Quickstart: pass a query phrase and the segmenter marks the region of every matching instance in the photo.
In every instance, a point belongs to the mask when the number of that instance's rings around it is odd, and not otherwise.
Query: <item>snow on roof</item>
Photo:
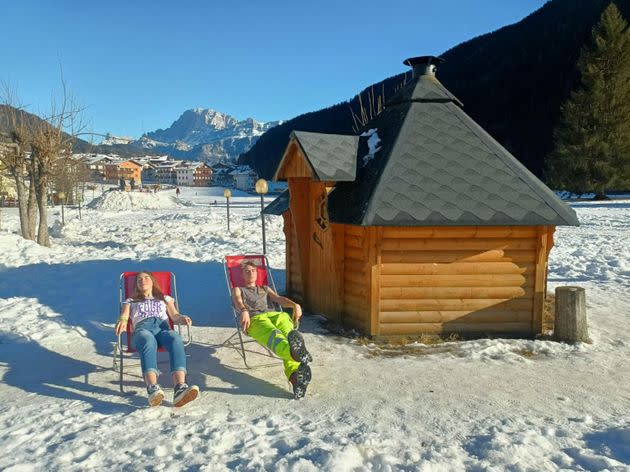
[[[114,161],[114,158],[110,156],[101,154],[76,154],[72,156],[75,156],[80,159],[84,159],[86,163],[91,164],[102,161],[106,161],[110,162]]]
[[[170,161],[172,162],[165,162],[158,165],[158,168],[173,168],[178,166],[179,164],[178,162],[174,162]]]
[[[239,166],[235,169],[230,172],[230,175],[256,175],[256,172],[250,167],[246,165],[242,165],[244,166]]]
[[[202,162],[196,161],[180,161],[180,163],[178,167],[186,169],[196,169],[201,166],[206,165]]]

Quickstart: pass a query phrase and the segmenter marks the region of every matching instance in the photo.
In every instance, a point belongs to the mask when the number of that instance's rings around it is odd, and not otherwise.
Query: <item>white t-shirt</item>
[[[165,295],[163,300],[156,299],[152,297],[137,301],[131,298],[126,299],[123,303],[130,305],[130,318],[133,326],[146,319],[153,317],[166,320],[168,319],[166,308],[166,302],[170,302],[174,300],[171,296]]]

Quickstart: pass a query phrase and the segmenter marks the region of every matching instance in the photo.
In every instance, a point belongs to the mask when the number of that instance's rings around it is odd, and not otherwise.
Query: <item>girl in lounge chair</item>
[[[157,366],[157,347],[164,347],[169,353],[170,365],[174,387],[173,405],[179,407],[193,400],[198,396],[199,388],[195,385],[190,386],[186,384],[186,360],[183,342],[179,334],[171,329],[168,320],[169,316],[174,323],[192,325],[190,317],[178,313],[172,297],[164,295],[156,280],[150,272],[139,272],[136,277],[134,297],[124,301],[115,330],[117,337],[122,331],[126,331],[129,318],[133,327],[131,342],[140,355],[142,373],[147,385],[148,401],[151,406],[159,406],[164,397],[164,392],[156,381],[159,373]]]

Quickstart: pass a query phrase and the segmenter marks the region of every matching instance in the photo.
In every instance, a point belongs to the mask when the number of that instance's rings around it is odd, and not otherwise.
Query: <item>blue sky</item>
[[[141,133],[167,127],[188,108],[213,108],[242,119],[250,116],[263,121],[289,118],[346,100],[368,85],[408,69],[401,62],[408,56],[439,54],[464,41],[517,21],[544,5],[544,0],[444,0],[436,1],[404,0],[351,2],[322,0],[317,2],[281,1],[254,2],[250,1],[110,1],[106,2],[22,0],[2,5],[3,22],[0,31],[0,81],[16,89],[22,103],[32,112],[43,114],[50,108],[50,98],[61,91],[60,66],[68,87],[83,106],[92,131],[139,137]]]

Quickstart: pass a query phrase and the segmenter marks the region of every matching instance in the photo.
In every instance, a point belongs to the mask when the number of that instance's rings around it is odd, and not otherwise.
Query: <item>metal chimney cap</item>
[[[413,57],[403,60],[403,64],[412,67],[419,65],[440,65],[445,60],[441,58],[436,56],[419,56]]]
[[[435,56],[419,56],[406,59],[403,63],[412,67],[412,74],[413,78],[417,78],[421,76],[426,76],[434,78],[435,74],[436,66],[440,64],[444,61],[443,59]]]

